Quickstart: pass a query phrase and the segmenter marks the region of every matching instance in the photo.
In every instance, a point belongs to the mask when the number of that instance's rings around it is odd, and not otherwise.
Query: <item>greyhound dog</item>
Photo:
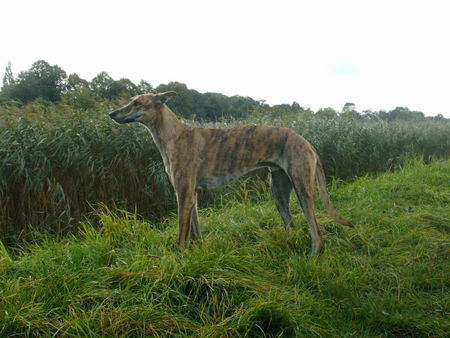
[[[214,188],[228,183],[257,168],[269,167],[271,172],[271,192],[278,210],[284,223],[289,227],[293,226],[289,206],[289,195],[293,188],[309,225],[312,241],[312,255],[319,253],[323,246],[321,231],[316,219],[313,195],[315,179],[317,181],[322,201],[331,217],[338,223],[349,226],[353,226],[350,222],[337,215],[329,199],[322,164],[313,146],[301,136],[290,129],[282,127],[246,125],[225,129],[191,127],[182,123],[168,107],[166,103],[169,98],[175,96],[174,91],[155,94],[151,93],[134,96],[127,105],[110,113],[109,116],[118,123],[140,122],[149,130],[156,145],[161,154],[168,177],[175,190],[178,204],[178,213],[179,227],[178,242],[181,248],[186,246],[189,236],[194,240],[200,237],[199,223],[197,209],[197,193],[201,190]]]

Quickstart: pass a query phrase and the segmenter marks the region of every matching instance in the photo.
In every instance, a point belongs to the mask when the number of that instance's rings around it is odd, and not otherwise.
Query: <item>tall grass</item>
[[[11,238],[17,236],[18,232],[28,226],[39,228],[43,226],[57,231],[75,225],[81,218],[92,210],[92,204],[104,203],[112,207],[125,208],[130,211],[137,210],[144,216],[154,220],[174,207],[172,191],[165,177],[160,158],[148,134],[140,128],[117,128],[106,115],[95,112],[74,112],[66,107],[57,106],[45,107],[36,107],[33,105],[25,107],[25,111],[3,112],[3,117],[8,118],[8,126],[0,129],[0,230],[3,238]]]
[[[127,336],[278,337],[282,336],[331,337],[447,337],[450,327],[448,313],[450,269],[448,208],[450,204],[450,162],[436,162],[426,166],[418,162],[406,164],[405,169],[373,178],[365,177],[330,191],[339,213],[355,222],[355,228],[344,228],[332,221],[323,209],[319,209],[318,218],[324,229],[326,251],[316,259],[309,259],[309,239],[306,223],[296,203],[292,203],[294,220],[301,225],[289,230],[284,228],[273,202],[261,200],[257,203],[228,201],[229,206],[221,210],[201,210],[204,239],[181,253],[175,244],[177,221],[173,216],[159,230],[130,213],[118,214],[103,207],[96,216],[102,227],[95,227],[85,221],[81,234],[60,240],[44,239],[41,244],[25,247],[22,252],[0,260],[0,336]]]
[[[117,207],[136,212],[148,219],[154,221],[175,211],[175,201],[172,189],[164,173],[162,162],[148,132],[138,125],[120,126],[113,123],[106,114],[111,108],[106,102],[100,103],[91,111],[81,111],[64,103],[49,105],[35,102],[22,107],[12,105],[0,107],[0,237],[10,243],[15,241],[19,233],[27,233],[26,229],[52,229],[57,232],[77,226],[78,222],[92,210],[92,205],[102,203],[112,208]],[[268,124],[290,127],[306,137],[317,149],[322,158],[327,175],[343,179],[347,179],[400,167],[405,157],[421,155],[427,161],[433,158],[448,158],[450,154],[450,122],[425,120],[392,122],[355,120],[339,118],[325,119],[306,114],[274,116],[261,114],[245,120],[200,125],[224,127],[245,123]],[[207,202],[214,199],[214,193],[201,197]],[[199,125],[195,122],[187,121],[187,123]]]

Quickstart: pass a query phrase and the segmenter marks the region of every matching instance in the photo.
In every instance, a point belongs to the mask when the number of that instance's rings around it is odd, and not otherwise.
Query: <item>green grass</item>
[[[157,229],[130,213],[101,208],[96,216],[99,227],[85,223],[79,235],[63,239],[41,238],[38,243],[24,247],[20,253],[10,254],[4,247],[0,247],[0,336],[147,336],[195,336],[212,337],[237,336],[408,337],[421,336],[446,337],[450,331],[449,310],[450,252],[449,248],[450,160],[425,165],[418,161],[409,161],[401,171],[359,179],[351,184],[333,184],[331,197],[338,212],[356,224],[354,229],[344,228],[332,221],[319,206],[318,218],[325,231],[325,252],[317,258],[309,259],[310,243],[306,223],[297,203],[292,203],[294,217],[299,226],[292,230],[285,230],[272,202],[264,195],[257,201],[226,201],[227,206],[220,210],[201,210],[203,240],[182,252],[175,245],[177,222],[173,216]]]

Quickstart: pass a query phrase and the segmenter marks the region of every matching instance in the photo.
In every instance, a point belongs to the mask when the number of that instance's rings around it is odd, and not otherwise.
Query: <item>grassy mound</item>
[[[170,335],[225,336],[445,336],[450,330],[448,317],[450,257],[449,245],[450,161],[427,164],[414,163],[399,172],[386,174],[373,178],[363,178],[349,185],[332,187],[331,197],[339,213],[356,223],[354,230],[335,224],[320,207],[317,217],[325,230],[325,252],[317,258],[309,259],[310,242],[306,223],[297,203],[292,203],[294,218],[299,226],[293,230],[285,230],[271,200],[232,202],[223,210],[202,210],[203,240],[181,253],[174,243],[178,225],[173,217],[159,230],[131,215],[121,212],[99,211],[100,228],[84,223],[82,235],[58,240],[46,238],[14,255],[0,248],[0,336],[30,335],[109,336],[165,336]]]

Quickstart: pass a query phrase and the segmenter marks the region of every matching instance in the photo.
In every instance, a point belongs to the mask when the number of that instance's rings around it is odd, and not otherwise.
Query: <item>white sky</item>
[[[0,0],[0,77],[9,60],[15,74],[30,68],[32,63],[40,59],[58,65],[68,73],[75,73],[89,80],[103,70],[116,79],[126,77],[136,83],[143,78],[154,86],[171,81],[180,81],[201,92],[210,91],[231,95],[237,94],[265,100],[270,104],[298,102],[304,107],[315,109],[331,106],[339,111],[346,102],[355,102],[357,110],[392,109],[399,105],[422,111],[427,115],[441,114],[450,118],[450,1],[428,0],[360,0],[260,1],[244,0],[209,1],[193,0],[126,1],[68,0],[50,1]]]

